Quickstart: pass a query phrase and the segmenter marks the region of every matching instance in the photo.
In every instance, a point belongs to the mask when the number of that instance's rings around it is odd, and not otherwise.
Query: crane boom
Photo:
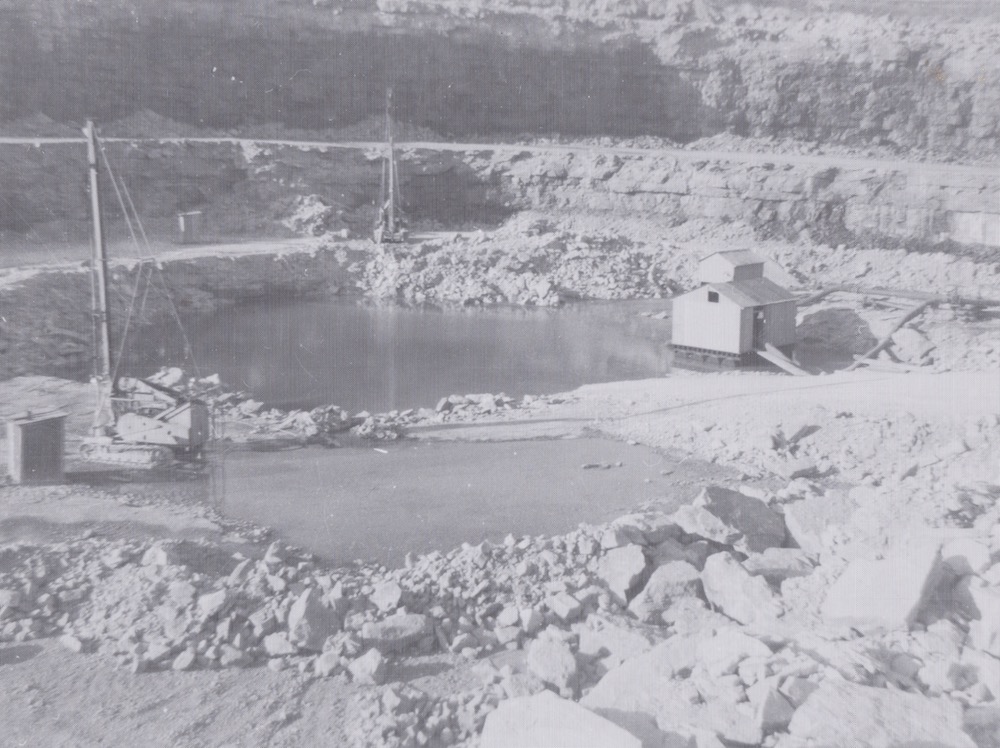
[[[98,184],[98,171],[95,127],[93,121],[88,121],[83,131],[87,140],[88,181],[90,204],[92,216],[92,284],[95,290],[92,300],[92,312],[96,336],[94,358],[94,373],[98,378],[106,380],[110,378],[112,369],[110,323],[107,299],[107,261],[105,249]]]

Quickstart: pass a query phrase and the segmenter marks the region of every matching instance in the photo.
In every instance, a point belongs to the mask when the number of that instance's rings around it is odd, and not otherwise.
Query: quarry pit
[[[995,61],[1000,15],[988,2],[838,2],[321,0],[38,4],[6,0],[0,32],[0,416],[56,406],[67,411],[67,480],[60,485],[0,485],[0,673],[7,740],[49,745],[498,746],[570,745],[801,748],[807,745],[1000,746],[1000,671],[995,612],[1000,570],[1000,189]],[[511,393],[442,386],[438,402],[325,402],[271,396],[246,372],[193,371],[189,341],[165,329],[205,330],[227,315],[267,320],[279,302],[476,320],[533,315],[589,327],[586,347],[533,342],[550,369],[566,354],[590,374],[567,391],[544,380]],[[139,339],[124,355],[134,374],[179,377],[213,405],[218,450],[202,470],[139,471],[89,469],[74,452],[89,420],[92,321],[83,121],[97,120],[106,157],[126,185],[149,241],[136,254],[121,209],[106,204],[112,334]],[[772,264],[797,300],[796,359],[808,378],[767,371],[709,373],[674,370],[660,355],[669,336],[672,297],[697,286],[698,260],[726,249],[751,249]],[[406,243],[373,244],[384,145],[383,107],[390,86]],[[176,220],[197,212],[198,235],[184,244]],[[311,344],[298,327],[290,351]],[[154,279],[138,307],[132,291]],[[618,377],[631,356],[644,365]]]

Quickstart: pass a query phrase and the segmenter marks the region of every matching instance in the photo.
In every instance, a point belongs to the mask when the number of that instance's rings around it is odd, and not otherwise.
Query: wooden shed
[[[699,267],[700,287],[677,297],[673,300],[672,345],[681,363],[686,359],[697,362],[729,367],[758,365],[771,360],[778,354],[790,360],[796,340],[796,300],[792,293],[764,276],[764,260],[750,251],[740,250],[732,252],[718,252],[704,259]]]

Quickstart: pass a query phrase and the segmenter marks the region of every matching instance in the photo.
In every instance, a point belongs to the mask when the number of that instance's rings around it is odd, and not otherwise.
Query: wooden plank
[[[891,343],[892,335],[913,319],[923,313],[925,309],[937,303],[936,301],[930,300],[917,305],[900,320],[885,337],[884,337],[872,348],[861,355],[859,359],[845,369],[850,372],[855,369],[864,362],[865,359],[873,358]]]
[[[785,356],[781,351],[771,344],[767,343],[764,350],[756,350],[757,355],[769,361],[788,373],[797,376],[809,376],[809,373],[800,368]]]

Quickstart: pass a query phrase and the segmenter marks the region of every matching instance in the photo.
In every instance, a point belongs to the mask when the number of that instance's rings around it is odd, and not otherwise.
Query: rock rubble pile
[[[246,393],[226,390],[217,374],[197,379],[188,377],[177,367],[160,371],[148,379],[165,386],[178,387],[187,395],[207,402],[218,419],[248,427],[248,442],[278,438],[336,446],[336,435],[348,433],[368,440],[395,440],[405,436],[407,427],[422,425],[469,421],[510,411],[562,403],[567,397],[555,395],[526,395],[518,401],[504,393],[454,394],[441,398],[434,409],[424,408],[397,410],[374,414],[362,410],[352,415],[335,404],[319,406],[310,410],[269,408]]]
[[[0,642],[57,636],[71,652],[101,652],[135,672],[258,667],[369,686],[357,695],[358,746],[501,745],[514,733],[526,745],[570,745],[582,728],[622,745],[707,747],[735,744],[790,748],[811,745],[904,745],[970,746],[1000,728],[1000,562],[1000,533],[993,531],[1000,487],[984,492],[988,524],[910,536],[908,544],[871,543],[817,530],[802,519],[807,497],[772,503],[731,488],[712,486],[675,513],[641,512],[555,537],[513,537],[412,557],[399,570],[363,564],[329,570],[310,555],[275,542],[257,559],[202,542],[83,539],[56,545],[19,545],[0,553]],[[432,695],[404,682],[402,663],[420,657],[443,657],[470,664],[483,685],[451,696]],[[837,506],[836,496],[819,490],[816,496]]]
[[[425,304],[475,306],[495,304],[554,306],[572,298],[625,299],[664,296],[671,288],[667,267],[658,249],[606,232],[595,234],[557,230],[546,220],[537,220],[516,235],[516,249],[507,241],[514,238],[514,229],[508,229],[501,241],[483,232],[456,236],[449,242],[427,242],[415,248],[399,248],[377,254],[365,266],[359,285],[369,297],[416,305]]]

